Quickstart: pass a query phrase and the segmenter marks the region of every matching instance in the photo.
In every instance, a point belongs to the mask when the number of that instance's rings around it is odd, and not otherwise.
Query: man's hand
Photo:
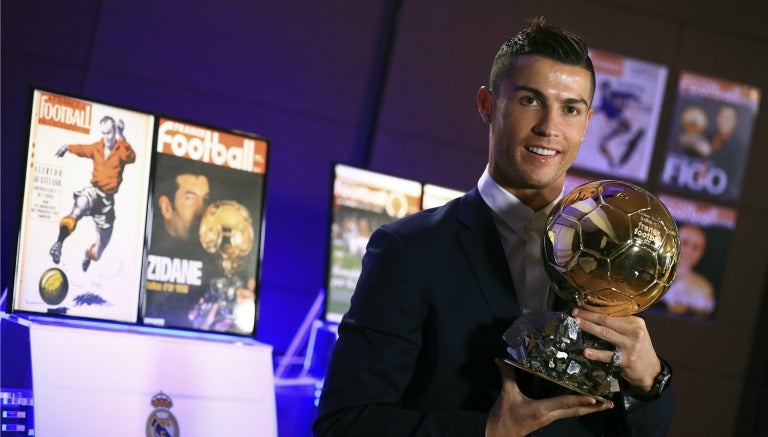
[[[242,303],[252,302],[255,300],[256,296],[254,291],[256,283],[255,279],[251,277],[247,282],[246,288],[239,288],[236,292],[236,303]]]
[[[525,436],[559,419],[580,416],[612,408],[612,403],[599,403],[591,397],[580,395],[564,395],[546,399],[536,400],[526,397],[518,388],[513,368],[497,358],[495,362],[501,373],[502,379],[502,391],[490,412],[486,426],[486,437],[502,436],[509,437]]]
[[[582,330],[614,345],[621,355],[621,361],[618,367],[623,378],[634,388],[640,391],[648,391],[652,388],[653,380],[661,370],[661,364],[652,344],[651,339],[644,320],[635,316],[618,317],[595,313],[581,309],[575,309],[572,314],[577,319]],[[586,348],[583,353],[586,358],[608,363],[612,362],[614,351],[592,349]]]
[[[55,154],[56,157],[63,157],[66,153],[68,149],[68,145],[62,145],[57,151]]]
[[[124,135],[124,122],[122,119],[118,119],[115,124],[116,132],[116,137],[121,140],[125,141],[126,139]]]

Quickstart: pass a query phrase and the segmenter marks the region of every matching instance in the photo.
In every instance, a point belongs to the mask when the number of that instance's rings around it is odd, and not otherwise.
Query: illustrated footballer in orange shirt
[[[74,192],[73,196],[75,200],[71,213],[61,219],[59,226],[59,235],[49,252],[54,263],[58,264],[61,258],[63,242],[74,230],[78,221],[85,216],[91,216],[96,224],[97,234],[96,241],[85,250],[85,255],[82,265],[83,271],[87,270],[91,262],[99,259],[111,238],[115,216],[114,209],[114,195],[118,190],[122,180],[122,175],[125,165],[135,162],[136,154],[123,135],[124,126],[122,120],[116,122],[112,117],[106,116],[99,121],[103,139],[89,145],[63,145],[56,153],[56,157],[62,157],[68,152],[84,158],[93,159],[93,171],[90,185]]]

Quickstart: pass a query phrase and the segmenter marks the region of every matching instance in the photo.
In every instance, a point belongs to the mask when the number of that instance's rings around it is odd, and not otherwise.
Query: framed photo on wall
[[[362,261],[368,241],[373,231],[382,225],[419,211],[421,206],[422,186],[420,182],[338,163],[333,166],[333,180],[331,210],[331,224],[326,275],[326,299],[324,317],[328,322],[339,322],[349,307],[351,298],[362,269]]]
[[[13,295],[13,310],[124,322],[135,322],[137,318],[141,275],[149,177],[152,151],[154,115],[39,89],[34,89],[33,94],[20,231]]]
[[[716,314],[724,267],[728,264],[726,258],[736,225],[737,213],[734,209],[713,204],[662,194],[657,197],[664,203],[677,223],[680,242],[680,256],[677,273],[670,287],[653,308],[670,316],[695,320],[712,320]]]
[[[654,149],[668,71],[665,66],[593,49],[589,51],[595,68],[596,86],[593,102],[594,111],[578,155],[574,163],[575,168],[607,175],[611,179],[619,179],[642,182],[647,180]]]
[[[759,89],[751,86],[683,71],[679,80],[671,127],[667,140],[663,168],[658,181],[664,189],[676,191],[684,195],[719,201],[735,201],[739,198],[761,93]]]
[[[156,153],[147,236],[148,244],[143,285],[142,322],[150,325],[253,336],[257,325],[263,239],[268,145],[268,140],[257,135],[211,127],[160,116],[158,123]]]

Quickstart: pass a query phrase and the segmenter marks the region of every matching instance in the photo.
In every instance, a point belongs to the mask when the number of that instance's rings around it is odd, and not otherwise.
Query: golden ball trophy
[[[208,290],[188,315],[194,327],[200,329],[212,329],[218,331],[226,331],[235,321],[235,308],[237,301],[238,290],[246,288],[249,284],[238,274],[243,266],[243,258],[251,252],[254,242],[254,230],[251,216],[247,208],[240,203],[230,200],[222,200],[210,204],[203,214],[199,230],[200,242],[206,251],[217,256],[223,275],[211,279]]]
[[[665,206],[653,194],[631,183],[613,180],[603,180],[580,185],[565,195],[550,213],[542,243],[542,258],[552,289],[570,305],[590,311],[615,316],[625,316],[635,314],[651,306],[667,291],[676,274],[680,245],[676,223]],[[507,363],[571,390],[605,402],[612,393],[619,391],[615,364],[587,360],[581,351],[585,348],[612,350],[613,346],[579,329],[575,319],[561,312],[523,313],[502,336],[509,345]]]

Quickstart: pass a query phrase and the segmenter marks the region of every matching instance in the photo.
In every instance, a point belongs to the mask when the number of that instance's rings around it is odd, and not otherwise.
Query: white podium
[[[248,436],[277,436],[277,424],[272,359],[272,347],[249,339],[169,335],[155,330],[131,327],[114,330],[33,322],[29,328],[34,401],[35,436],[93,436],[116,435],[145,436],[150,417],[173,418],[173,434],[186,437],[227,435]],[[160,391],[173,401],[171,405],[152,406],[151,400]]]

